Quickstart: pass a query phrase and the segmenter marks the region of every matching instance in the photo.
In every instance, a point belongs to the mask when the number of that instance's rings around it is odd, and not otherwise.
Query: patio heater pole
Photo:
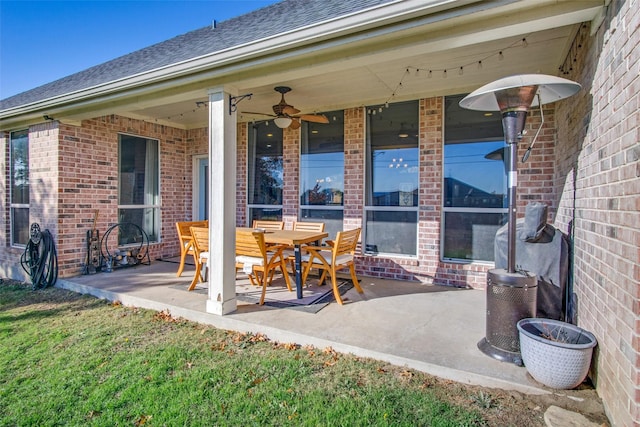
[[[507,235],[508,239],[507,270],[493,268],[487,274],[487,315],[486,336],[478,344],[478,348],[489,356],[502,361],[522,365],[520,353],[519,334],[516,324],[522,318],[535,317],[537,300],[537,277],[525,271],[516,271],[517,170],[517,144],[522,138],[528,110],[533,105],[543,104],[556,101],[575,94],[580,88],[579,84],[562,78],[545,75],[530,74],[507,77],[488,84],[476,90],[460,101],[460,106],[468,109],[484,111],[501,111],[503,130],[508,149],[508,224]]]

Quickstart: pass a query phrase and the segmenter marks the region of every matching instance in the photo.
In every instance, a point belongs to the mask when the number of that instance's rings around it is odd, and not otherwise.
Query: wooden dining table
[[[274,230],[269,229],[264,230],[265,236],[265,243],[268,245],[282,244],[294,247],[295,267],[296,295],[298,299],[302,299],[302,282],[301,259],[301,246],[313,242],[319,242],[324,238],[328,237],[328,233],[324,232],[293,230]],[[248,228],[239,228],[237,229],[249,231],[258,229]]]

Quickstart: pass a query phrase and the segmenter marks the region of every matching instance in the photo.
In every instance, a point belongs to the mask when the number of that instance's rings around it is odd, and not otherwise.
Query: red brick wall
[[[236,205],[236,224],[239,226],[247,226],[247,171],[248,129],[248,123],[239,123],[237,126],[237,161]]]
[[[362,220],[362,208],[364,204],[364,164],[365,152],[363,142],[365,138],[365,112],[364,108],[352,108],[344,111],[344,125],[345,129],[344,138],[344,156],[345,169],[344,173],[343,214],[343,229],[347,230],[363,227]],[[357,264],[359,272],[366,274],[366,264],[363,257],[359,257]]]
[[[29,173],[30,189],[29,224],[38,223],[41,229],[50,231],[55,241],[60,239],[58,223],[56,219],[58,208],[58,187],[57,183],[58,173],[58,159],[56,155],[58,147],[58,137],[59,131],[57,122],[48,122],[29,127]],[[2,201],[4,207],[0,227],[5,231],[0,238],[0,243],[3,249],[0,253],[0,277],[12,277],[27,280],[28,277],[20,265],[20,258],[24,251],[23,249],[10,247],[11,242],[10,225],[10,211],[9,207],[10,199],[9,191],[4,191]],[[5,172],[2,177],[2,188],[9,189],[10,162],[9,157],[9,133],[5,133],[0,144],[3,150],[2,169]]]
[[[288,128],[283,130],[283,219],[285,222],[285,227],[290,229],[297,220],[299,209],[299,181],[300,137],[301,128],[295,130]]]
[[[557,106],[558,126],[558,154],[556,158],[555,188],[560,199],[556,222],[562,229],[574,222],[574,290],[577,294],[578,324],[596,335],[598,342],[594,360],[592,376],[613,425],[625,426],[640,425],[640,133],[640,9],[634,1],[614,1],[608,6],[606,19],[592,37],[588,27],[582,29],[572,72],[565,76],[583,85],[580,93]]]
[[[160,140],[160,160],[162,203],[161,243],[153,244],[149,247],[151,259],[174,255],[178,250],[175,222],[190,217],[192,209],[186,209],[191,176],[187,171],[185,131],[147,122],[111,115],[83,121],[81,127],[60,124],[58,160],[59,166],[58,224],[61,234],[57,239],[61,277],[79,274],[84,259],[86,231],[91,229],[95,211],[98,210],[97,228],[101,234],[118,221],[118,133],[124,133]]]

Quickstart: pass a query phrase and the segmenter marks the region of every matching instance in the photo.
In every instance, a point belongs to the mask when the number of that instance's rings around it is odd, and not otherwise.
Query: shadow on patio
[[[238,310],[229,315],[219,316],[207,313],[205,309],[207,297],[205,292],[187,292],[181,284],[189,284],[194,272],[193,266],[186,266],[181,278],[175,276],[178,265],[172,262],[155,261],[149,266],[144,265],[116,270],[112,273],[100,273],[58,280],[58,287],[130,305],[161,311],[168,310],[172,315],[224,329],[265,334],[273,341],[312,345],[319,348],[331,347],[337,351],[368,357],[415,369],[459,382],[538,394],[550,392],[528,376],[526,369],[492,359],[477,349],[477,342],[485,336],[485,291],[420,284],[416,282],[394,281],[360,276],[361,284],[365,294],[358,294],[353,288],[346,292],[343,307],[333,301],[316,313],[286,308],[276,308],[238,301]],[[276,282],[272,290],[283,289]]]

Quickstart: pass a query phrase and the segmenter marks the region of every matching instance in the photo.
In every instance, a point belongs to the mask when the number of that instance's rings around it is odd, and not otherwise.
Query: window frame
[[[15,209],[26,209],[27,213],[27,218],[29,218],[30,212],[30,155],[29,132],[28,128],[9,132],[9,197],[10,247],[25,248],[28,242],[29,238],[23,243],[15,240],[16,232],[15,225]],[[14,203],[14,156],[14,146],[15,134],[19,134],[23,133],[26,138],[26,165],[27,193],[28,203]]]
[[[151,138],[134,134],[119,132],[118,137],[118,203],[117,207],[118,211],[118,222],[120,222],[121,210],[148,209],[154,210],[154,227],[156,231],[156,238],[153,240],[153,234],[148,233],[144,228],[143,225],[137,224],[146,233],[150,243],[162,243],[162,229],[161,176],[161,141],[155,138]],[[122,153],[122,137],[126,137],[137,138],[145,141],[145,143],[152,141],[156,141],[156,175],[157,189],[154,195],[155,203],[133,204],[125,204],[121,203],[121,190],[122,181],[121,177]],[[121,244],[125,248],[128,244]],[[147,173],[145,166],[145,174]]]
[[[391,104],[387,108],[402,104],[415,104],[416,133],[417,132],[415,149],[417,154],[417,201],[412,206],[390,205],[392,206],[374,204],[370,198],[369,194],[373,195],[373,177],[372,172],[373,164],[369,161],[372,157],[372,137],[370,121],[378,109],[378,107],[366,107],[365,132],[364,181],[363,189],[364,191],[363,206],[362,229],[362,250],[365,256],[377,256],[410,259],[418,259],[420,252],[418,229],[419,231],[420,193],[420,139],[418,130],[420,126],[420,111],[419,100],[410,100]],[[415,212],[415,254],[384,252],[367,250],[368,219],[368,212]],[[383,109],[377,114],[383,114],[385,110]],[[402,122],[400,122],[400,131],[403,127]]]
[[[344,110],[335,110],[321,113],[330,118],[329,120],[339,114],[341,117],[339,121],[342,125],[342,170],[342,199],[340,204],[303,204],[303,194],[304,190],[300,184],[298,198],[298,214],[297,216],[299,221],[304,221],[325,222],[320,218],[307,218],[303,217],[303,211],[340,211],[342,217],[340,230],[344,230],[344,181],[346,165],[345,159],[346,157],[344,139]],[[299,182],[303,183],[303,168],[302,164],[303,148],[306,139],[307,143],[311,137],[309,134],[311,124],[303,121],[301,128],[299,158]],[[320,124],[323,127],[328,125]],[[336,154],[338,151],[334,151]]]
[[[488,260],[445,257],[445,248],[446,238],[445,234],[446,228],[446,213],[493,214],[497,214],[508,215],[508,208],[506,205],[500,208],[463,207],[461,206],[446,206],[447,198],[445,181],[446,177],[445,171],[447,166],[445,152],[445,148],[447,144],[447,112],[443,110],[442,121],[443,136],[442,141],[442,171],[443,169],[441,185],[442,193],[440,235],[440,261],[443,262],[459,264],[485,264],[492,265],[495,261]],[[505,148],[504,137],[501,131],[499,135],[485,136],[471,139],[466,142],[471,143],[482,143],[495,142],[502,140]],[[456,99],[464,97],[458,93],[458,95],[443,96],[443,105],[446,105],[446,100],[448,97]],[[457,140],[456,144],[465,142],[464,140]],[[506,184],[506,171],[503,178]],[[497,119],[500,121],[500,130],[502,130],[501,120]]]
[[[255,126],[264,124],[268,127],[271,120],[255,121],[247,123],[247,149],[246,164],[247,168],[246,177],[246,210],[245,214],[246,222],[246,226],[251,227],[254,219],[252,215],[252,210],[259,210],[272,209],[281,211],[278,217],[279,222],[283,218],[284,198],[284,181],[282,185],[280,203],[278,204],[250,203],[253,190],[251,179],[255,179],[255,158],[251,160],[252,151],[251,148],[252,140],[256,143],[257,130]],[[284,130],[277,127],[273,122],[273,128],[280,132],[280,138],[282,150],[280,153],[280,157],[282,160],[281,173],[284,173]],[[253,171],[250,169],[253,164]]]

